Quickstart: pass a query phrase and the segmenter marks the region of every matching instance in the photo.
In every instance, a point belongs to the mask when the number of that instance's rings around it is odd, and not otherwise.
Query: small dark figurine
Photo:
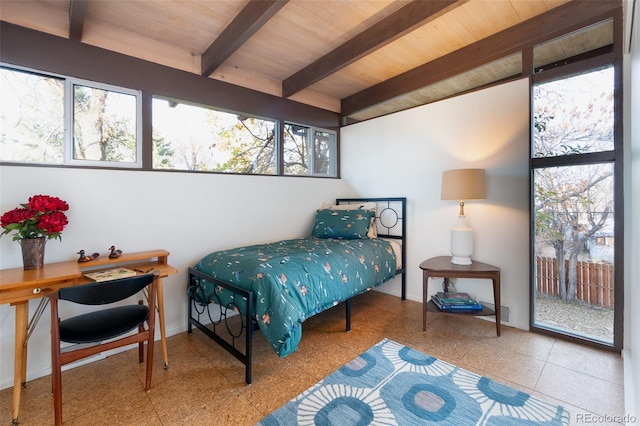
[[[89,256],[85,255],[85,251],[84,250],[80,250],[80,251],[76,253],[80,255],[80,256],[78,260],[79,263],[86,262],[93,260],[99,257],[99,253],[94,253]]]
[[[116,249],[115,246],[112,245],[109,249],[110,251],[109,258],[117,258],[121,256],[123,252],[121,251],[123,250]]]

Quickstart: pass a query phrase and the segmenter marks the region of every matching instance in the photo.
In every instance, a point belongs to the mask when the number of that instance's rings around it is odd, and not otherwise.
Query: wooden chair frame
[[[55,425],[62,425],[62,366],[90,356],[116,348],[138,343],[139,360],[141,364],[144,360],[144,342],[147,341],[147,355],[145,389],[147,392],[151,388],[154,342],[157,289],[158,274],[153,274],[147,287],[148,293],[148,303],[149,313],[146,322],[148,326],[145,330],[144,323],[140,324],[136,333],[105,342],[99,342],[87,347],[82,345],[76,350],[65,348],[64,353],[61,349],[59,308],[58,303],[60,299],[58,290],[48,296],[51,303],[51,332],[52,374],[52,384],[54,400]],[[137,303],[142,304],[142,299]]]

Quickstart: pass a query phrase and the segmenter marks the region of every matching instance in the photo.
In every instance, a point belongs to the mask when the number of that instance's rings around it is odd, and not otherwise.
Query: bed
[[[252,346],[254,331],[259,329],[276,353],[282,358],[296,351],[302,336],[302,324],[306,319],[344,302],[346,307],[346,331],[351,329],[351,298],[381,285],[399,275],[402,299],[406,299],[406,276],[405,272],[406,198],[338,198],[335,204],[325,204],[316,212],[313,229],[309,237],[216,251],[205,256],[188,270],[188,333],[195,326],[245,365],[245,382],[251,384]]]

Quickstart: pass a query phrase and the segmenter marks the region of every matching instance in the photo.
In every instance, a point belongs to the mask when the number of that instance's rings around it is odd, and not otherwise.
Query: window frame
[[[63,97],[62,101],[63,115],[63,150],[61,163],[48,163],[21,161],[8,161],[0,160],[0,164],[16,164],[28,166],[55,166],[59,167],[78,166],[85,168],[110,168],[141,169],[143,165],[142,98],[142,91],[104,83],[58,74],[0,62],[0,69],[24,73],[45,78],[51,78],[61,80],[63,84]],[[136,100],[135,130],[136,144],[136,162],[125,162],[73,159],[74,117],[74,87],[77,85],[134,96]]]
[[[142,169],[143,163],[142,104],[142,91],[71,77],[66,77],[64,88],[65,132],[63,156],[64,156],[63,165],[77,165],[77,166],[102,168],[107,167],[129,168]],[[75,85],[133,96],[135,97],[136,106],[135,123],[136,150],[135,154],[136,162],[125,162],[79,159],[73,158],[75,149],[74,145],[75,129]]]
[[[0,68],[31,74],[45,78],[54,78],[62,81],[64,90],[62,107],[64,111],[63,123],[64,129],[62,161],[48,163],[29,161],[0,160],[0,165],[82,168],[93,169],[135,170],[246,175],[261,176],[311,177],[320,178],[340,178],[340,138],[339,129],[309,124],[302,124],[303,120],[291,120],[281,117],[273,117],[259,113],[249,113],[212,104],[206,100],[195,100],[196,96],[177,96],[147,88],[144,84],[138,89],[103,82],[92,79],[80,78],[53,72],[39,70],[34,68],[16,65],[0,61]],[[177,100],[183,103],[222,112],[272,121],[275,123],[275,174],[190,170],[153,167],[153,145],[152,105],[154,97],[166,100]],[[123,162],[73,159],[73,133],[74,129],[73,116],[73,85],[78,85],[136,96],[136,162]],[[310,129],[311,140],[308,144],[314,154],[314,132],[328,133],[333,135],[331,146],[329,173],[314,173],[313,158],[306,174],[288,174],[284,173],[283,150],[283,131],[284,123],[298,125]],[[288,115],[297,116],[297,110],[292,110]],[[315,116],[309,121],[316,121]]]
[[[307,173],[303,175],[285,173],[284,157],[282,163],[282,176],[304,176],[322,178],[338,178],[338,132],[336,131],[316,126],[308,125],[286,120],[283,120],[283,133],[286,126],[296,126],[306,128],[307,132],[306,146],[307,152]],[[315,173],[315,133],[328,133],[333,135],[332,148],[333,148],[330,154],[330,173]],[[284,141],[283,139],[281,146],[284,156]]]
[[[614,18],[614,40],[612,49],[601,49],[582,56],[575,61],[571,61],[548,69],[532,69],[529,80],[530,84],[530,160],[530,233],[532,237],[530,241],[530,331],[541,333],[619,353],[622,347],[624,295],[624,218],[623,189],[623,139],[622,124],[623,120],[622,101],[622,60],[620,40],[615,34],[620,33],[621,18],[617,15],[606,19]],[[567,166],[603,164],[608,163],[613,165],[614,228],[614,267],[616,271],[614,281],[614,324],[613,339],[611,343],[583,337],[576,334],[551,329],[537,324],[534,319],[535,307],[535,245],[534,203],[535,189],[533,185],[535,169],[540,169]],[[536,85],[543,83],[593,71],[608,66],[613,68],[614,99],[613,110],[614,117],[613,124],[613,150],[544,157],[535,157],[533,129],[534,119],[533,90]],[[533,48],[525,52],[529,56],[526,62],[533,65]]]
[[[150,165],[150,169],[156,171],[175,171],[192,172],[237,175],[266,176],[276,176],[280,175],[280,167],[278,159],[279,158],[280,120],[274,118],[261,115],[240,112],[201,103],[155,93],[150,97],[151,109],[150,121],[152,132],[152,140],[150,153],[153,158],[153,133],[154,129],[153,124],[153,104],[155,100],[186,105],[193,107],[231,115],[242,116],[270,122],[274,124],[273,132],[275,137],[273,159],[274,173],[248,173],[229,171],[207,170],[193,170],[173,168],[154,168],[153,159]]]

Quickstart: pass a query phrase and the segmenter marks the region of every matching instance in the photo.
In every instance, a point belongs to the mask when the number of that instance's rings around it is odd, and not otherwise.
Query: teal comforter
[[[308,318],[354,296],[379,285],[393,277],[396,272],[396,260],[391,244],[381,239],[358,239],[348,240],[304,238],[238,248],[211,253],[198,262],[193,269],[254,292],[254,310],[255,318],[263,334],[281,358],[296,351],[302,334],[302,323]],[[190,293],[199,303],[206,304],[218,298],[223,305],[233,303],[244,312],[243,300],[231,300],[230,292],[205,281],[200,283],[202,287],[197,293],[190,288]]]

